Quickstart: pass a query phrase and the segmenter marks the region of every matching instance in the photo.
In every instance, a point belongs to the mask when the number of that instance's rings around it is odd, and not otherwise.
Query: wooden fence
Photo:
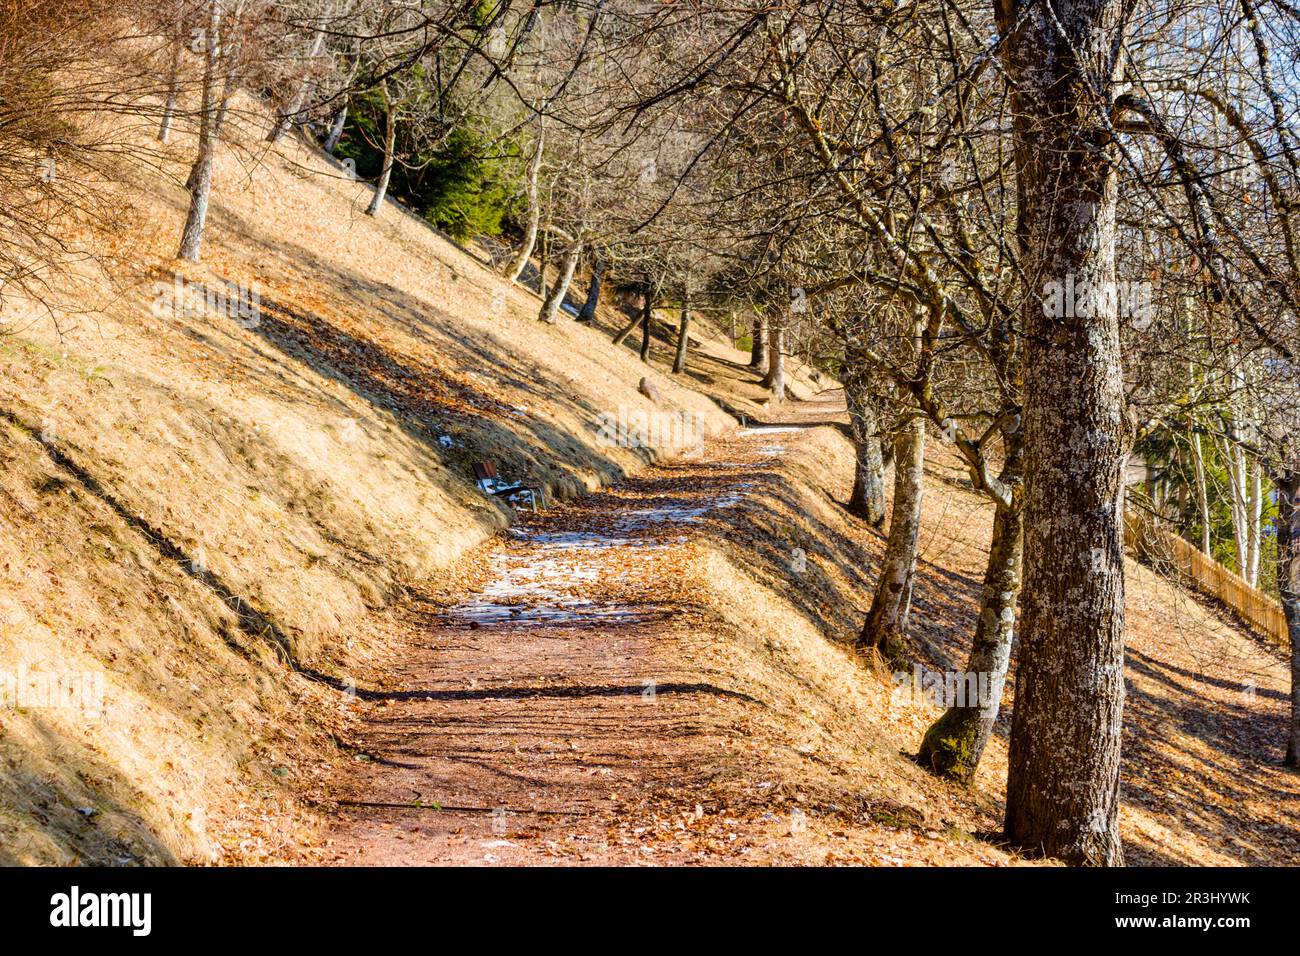
[[[1176,573],[1201,592],[1220,601],[1235,613],[1255,631],[1283,645],[1289,642],[1288,628],[1280,602],[1260,592],[1222,565],[1179,536],[1154,524],[1149,518],[1130,512],[1126,516],[1126,536],[1128,546],[1136,556],[1148,562],[1163,573]]]

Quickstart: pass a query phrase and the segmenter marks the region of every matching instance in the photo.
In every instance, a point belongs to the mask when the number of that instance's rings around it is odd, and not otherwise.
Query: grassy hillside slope
[[[247,835],[261,825],[252,797],[277,802],[288,785],[290,754],[319,745],[326,731],[312,719],[318,688],[290,671],[340,675],[352,624],[399,594],[404,583],[435,579],[467,550],[508,524],[507,507],[483,497],[470,481],[473,461],[495,460],[503,477],[532,477],[557,498],[587,490],[644,464],[649,452],[601,444],[598,415],[655,410],[636,388],[647,370],[630,351],[613,349],[604,334],[566,320],[551,328],[535,321],[536,296],[505,284],[481,263],[391,206],[375,219],[362,215],[369,188],[347,181],[311,149],[291,141],[264,155],[257,128],[239,128],[240,148],[222,152],[202,265],[173,260],[187,200],[182,187],[194,137],[176,137],[159,169],[122,168],[120,232],[78,237],[112,264],[104,274],[89,266],[52,287],[57,324],[35,303],[9,302],[0,339],[0,519],[0,645],[9,703],[0,712],[0,858],[19,862],[199,860],[266,850]],[[260,322],[240,321],[217,309],[175,310],[169,300],[178,281],[200,290],[231,283],[261,290]],[[712,400],[674,384],[661,369],[648,372],[661,393],[659,413],[685,413],[709,433],[733,424]],[[70,686],[77,701],[49,707],[40,690]]]
[[[696,668],[673,679],[731,679],[729,686],[758,700],[763,709],[736,716],[735,750],[718,779],[746,802],[771,810],[774,781],[789,807],[797,794],[807,815],[799,858],[808,862],[1003,862],[995,833],[1001,828],[1011,704],[1010,692],[972,791],[937,782],[911,761],[928,726],[942,713],[922,697],[895,694],[889,673],[843,649],[860,628],[883,550],[883,537],[843,511],[853,476],[851,448],[841,435],[824,429],[790,459],[781,476],[760,476],[755,521],[723,512],[710,559],[701,564],[699,579],[712,622],[665,649],[665,657]],[[1129,865],[1294,865],[1300,861],[1300,776],[1281,765],[1288,717],[1289,672],[1285,650],[1250,634],[1222,612],[1137,561],[1127,561],[1126,700],[1121,826]],[[957,454],[936,437],[928,449],[921,547],[911,619],[925,668],[962,672],[975,623],[992,519],[991,502],[973,491]],[[795,548],[803,550],[802,573],[790,571]]]
[[[735,425],[719,404],[760,420],[771,414],[743,356],[709,336],[682,384],[666,374],[662,340],[651,370],[607,338],[622,317],[606,313],[597,329],[536,323],[537,300],[390,205],[376,220],[361,214],[369,194],[298,142],[264,153],[259,128],[239,128],[240,148],[222,153],[203,264],[180,269],[180,280],[205,289],[232,283],[261,288],[261,316],[255,326],[206,309],[187,316],[168,308],[192,137],[179,136],[158,169],[122,169],[120,231],[81,237],[122,267],[83,270],[51,291],[66,306],[57,326],[33,303],[6,306],[0,354],[0,678],[0,863],[280,862],[308,859],[318,820],[302,801],[348,755],[338,746],[356,717],[350,681],[386,661],[386,615],[414,586],[454,596],[478,546],[509,523],[508,509],[481,496],[469,478],[473,460],[496,460],[503,475],[542,480],[556,499],[593,489],[648,464],[647,452],[599,442],[600,414],[687,412],[712,433]],[[850,650],[882,549],[881,536],[843,513],[853,459],[838,427],[819,430],[796,455],[753,480],[756,507],[726,518],[693,555],[688,574],[697,605],[659,648],[662,675],[734,686],[757,704],[717,703],[690,718],[722,741],[707,772],[669,796],[691,808],[705,788],[753,825],[754,860],[1007,863],[1012,857],[979,835],[999,825],[1005,725],[971,793],[935,781],[908,760],[935,711],[923,703],[895,700],[888,675]],[[1130,563],[1130,695],[1124,824],[1134,862],[1296,862],[1300,784],[1272,762],[1285,713],[1286,668],[1277,654],[1149,571]],[[923,551],[913,616],[931,666],[961,668],[974,617],[990,511],[937,440],[928,475]],[[654,409],[636,388],[648,373],[663,397]],[[804,806],[808,825],[792,836],[784,810]],[[804,551],[806,570],[790,572],[795,547]]]

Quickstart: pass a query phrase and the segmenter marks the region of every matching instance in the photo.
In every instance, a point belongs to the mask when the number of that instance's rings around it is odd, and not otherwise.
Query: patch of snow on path
[[[785,433],[799,432],[806,430],[800,426],[755,426],[739,430],[738,435],[745,437]]]
[[[712,511],[735,506],[743,501],[744,495],[738,491],[697,506],[690,506],[667,504],[646,508],[629,510],[615,522],[619,530],[634,531],[646,530],[659,524],[677,524],[697,522]]]
[[[530,546],[525,554],[501,553],[492,558],[494,577],[481,594],[450,609],[450,617],[482,625],[507,624],[517,626],[558,625],[588,622],[615,623],[638,620],[643,612],[626,605],[597,603],[558,590],[589,587],[601,581],[601,568],[594,563],[602,550],[659,548],[689,540],[684,534],[671,540],[655,540],[638,535],[659,526],[697,523],[711,512],[740,504],[752,482],[742,481],[730,493],[710,499],[692,499],[692,503],[666,503],[644,508],[625,508],[613,521],[614,534],[591,531],[541,531],[523,527],[510,530],[513,538]],[[798,426],[763,426],[741,429],[739,436],[753,437],[802,431]],[[780,443],[760,446],[759,452],[770,458],[785,453],[786,447]]]

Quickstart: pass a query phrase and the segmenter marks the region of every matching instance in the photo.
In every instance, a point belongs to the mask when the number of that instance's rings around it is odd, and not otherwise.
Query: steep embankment
[[[57,325],[35,303],[9,302],[0,343],[0,520],[0,663],[0,861],[148,862],[261,857],[297,836],[274,807],[295,787],[296,758],[323,745],[335,691],[302,676],[343,676],[354,626],[413,582],[436,581],[465,551],[506,526],[508,508],[481,495],[469,479],[474,460],[496,461],[503,476],[531,476],[558,498],[596,487],[646,463],[648,453],[601,442],[598,415],[653,410],[636,388],[647,368],[602,333],[564,321],[552,328],[536,322],[537,297],[500,281],[486,266],[390,205],[376,220],[361,214],[368,193],[300,143],[264,153],[260,128],[237,128],[238,148],[223,150],[202,265],[175,262],[193,136],[176,137],[158,167],[125,166],[113,188],[125,211],[113,235],[88,228],[78,239],[110,265],[61,278],[50,290]],[[734,424],[712,401],[651,370],[662,398],[656,409],[712,433]],[[225,290],[227,283],[260,291],[260,317],[226,315],[219,301],[176,309],[175,291]],[[695,439],[688,428],[663,431],[664,451]],[[144,143],[150,130],[121,130]]]
[[[1300,859],[1300,776],[1281,766],[1288,710],[1289,672],[1283,650],[1250,634],[1224,613],[1133,559],[1127,560],[1126,697],[1121,826],[1129,864],[1295,865]],[[969,481],[952,450],[936,440],[929,460],[922,558],[913,616],[937,669],[964,668],[991,523],[991,507],[970,490]],[[1012,694],[981,767],[978,786],[1000,799],[1006,772],[1006,743]],[[910,731],[912,752],[924,729],[923,723]]]
[[[390,614],[378,626],[392,638],[390,654],[358,679],[354,766],[326,784],[322,796],[339,804],[338,816],[317,848],[321,860],[347,863],[540,863],[1007,862],[1007,854],[968,836],[982,820],[978,801],[952,795],[899,755],[888,725],[888,684],[828,633],[838,621],[829,602],[843,600],[849,540],[819,536],[843,520],[812,480],[847,453],[843,440],[827,428],[765,427],[713,439],[701,454],[658,465],[603,492],[528,521],[465,573],[462,593],[427,594]]]
[[[853,616],[853,587],[861,586],[849,537],[822,534],[849,526],[820,484],[849,459],[845,442],[832,428],[762,427],[714,438],[701,453],[659,464],[601,493],[531,519],[464,569],[459,592],[423,594],[382,621],[391,652],[358,679],[355,764],[321,793],[340,809],[317,849],[320,860],[369,864],[675,864],[733,862],[1009,862],[1006,853],[970,838],[983,822],[982,801],[953,793],[901,756],[888,719],[905,707],[890,700],[884,678],[836,639]]]
[[[315,796],[339,807],[335,821],[311,847],[315,860],[369,863],[820,863],[1005,865],[1024,861],[997,845],[1008,721],[1003,717],[973,791],[938,782],[908,758],[939,711],[850,650],[884,542],[841,508],[852,479],[852,451],[836,428],[753,430],[712,440],[701,456],[669,461],[534,521],[464,566],[455,586],[396,608],[377,625],[392,639],[387,654],[358,676],[353,768],[325,779]],[[1287,672],[1282,658],[1145,568],[1130,562],[1129,696],[1123,825],[1130,863],[1296,863],[1300,781],[1276,763],[1285,725]],[[922,552],[913,617],[929,668],[961,669],[976,610],[992,509],[970,486],[952,452],[936,440],[928,463]],[[830,393],[785,411],[805,425],[843,418]]]
[[[368,192],[293,142],[265,155],[255,128],[222,156],[204,264],[181,269],[179,280],[201,289],[232,283],[261,288],[261,320],[242,324],[209,308],[188,315],[170,308],[191,138],[170,145],[159,169],[122,169],[123,230],[87,241],[126,267],[86,272],[51,291],[68,306],[57,330],[35,307],[7,306],[0,381],[0,677],[0,862],[109,862],[495,858],[714,861],[1010,862],[1011,856],[977,835],[997,828],[1006,747],[999,736],[971,793],[936,782],[907,759],[935,712],[848,651],[882,550],[880,537],[843,512],[853,459],[837,427],[798,433],[777,456],[744,445],[714,399],[753,417],[763,396],[739,354],[708,341],[681,387],[654,364],[661,402],[653,408],[636,390],[646,368],[605,334],[620,318],[604,314],[601,329],[536,323],[536,300],[390,206],[376,221],[361,214]],[[1297,780],[1270,762],[1281,738],[1287,674],[1278,657],[1147,571],[1132,564],[1126,832],[1133,861],[1296,862]],[[447,629],[442,612],[491,586],[491,555],[530,569],[526,542],[487,544],[511,519],[468,480],[476,459],[544,481],[558,498],[622,479],[616,490],[543,516],[538,531],[589,533],[623,512],[740,493],[736,506],[703,511],[681,541],[633,565],[610,599],[669,609],[606,648],[589,632],[577,674],[554,656],[560,641],[514,646],[489,626]],[[933,665],[960,669],[974,613],[990,511],[937,441],[929,470],[922,560],[913,617]],[[600,442],[600,414],[686,412],[720,438],[703,457],[648,465],[645,453]],[[506,795],[545,809],[578,780],[600,799],[598,815],[518,820],[428,823],[458,797],[496,807],[491,780],[513,774]],[[303,797],[403,804],[388,818],[321,819]],[[419,786],[365,776],[410,749],[435,767]],[[491,708],[541,715],[516,750]],[[609,686],[609,694],[483,694],[503,681],[523,690],[543,686]],[[649,711],[623,691],[636,675],[668,690]],[[817,402],[792,410],[807,423],[839,416]],[[696,435],[679,427],[660,430],[672,450]],[[469,717],[449,739],[446,720]]]

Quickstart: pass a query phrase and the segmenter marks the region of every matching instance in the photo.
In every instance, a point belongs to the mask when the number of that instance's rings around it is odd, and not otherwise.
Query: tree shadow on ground
[[[453,314],[382,282],[327,261],[302,246],[260,238],[258,243],[286,264],[286,285],[332,286],[339,294],[329,316],[264,292],[258,335],[296,362],[341,383],[375,407],[399,413],[402,427],[447,464],[466,473],[474,453],[496,460],[505,476],[542,482],[552,497],[562,498],[624,477],[627,469],[617,461],[630,453],[643,464],[651,461],[654,453],[645,449],[622,449],[617,455],[597,443],[601,415],[616,415],[621,404],[639,401],[633,390],[611,393],[601,406],[580,397],[552,367],[510,365],[511,342],[503,335],[466,327]],[[524,391],[570,410],[574,421],[571,429],[558,428],[508,403],[487,382]],[[472,433],[476,447],[460,453],[436,443],[440,436],[463,437]],[[607,365],[611,373],[618,356],[611,347],[606,357],[598,351],[585,357],[596,366]],[[235,342],[231,341],[222,350],[249,375],[258,375],[251,362],[240,363]],[[384,330],[396,330],[421,349],[403,348]],[[485,279],[451,267],[453,282]],[[367,334],[363,337],[351,328],[357,323]]]
[[[1245,699],[1208,701],[1204,688],[1240,691],[1224,681],[1164,663],[1130,647],[1127,652],[1124,791],[1126,800],[1177,818],[1172,825],[1194,832],[1219,851],[1247,865],[1273,865],[1300,860],[1300,797],[1277,784],[1287,771],[1279,766],[1276,742],[1286,739],[1286,716],[1281,712],[1260,715]],[[1263,796],[1285,822],[1265,824],[1252,816],[1252,807]],[[1192,753],[1181,747],[1169,747],[1170,738],[1183,738],[1201,745]],[[1286,694],[1258,691],[1266,699],[1286,699]]]
[[[109,795],[137,793],[131,779],[117,767],[104,760],[92,748],[52,726],[33,711],[24,715],[37,740],[36,746],[27,747],[6,767],[5,778],[10,801],[29,807],[30,826],[20,822],[18,831],[0,843],[0,866],[30,865],[37,863],[64,865],[83,864],[97,866],[153,865],[174,866],[182,863],[157,835],[157,823]],[[58,779],[51,779],[27,764],[43,760],[58,766]]]

